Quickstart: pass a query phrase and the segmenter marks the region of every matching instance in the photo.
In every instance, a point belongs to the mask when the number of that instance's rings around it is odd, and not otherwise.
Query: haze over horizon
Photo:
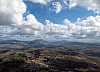
[[[38,39],[44,39],[49,41],[64,40],[72,41],[77,42],[87,42],[100,43],[100,4],[99,6],[100,2],[99,0],[0,0],[0,39],[5,40],[23,40],[28,41]]]

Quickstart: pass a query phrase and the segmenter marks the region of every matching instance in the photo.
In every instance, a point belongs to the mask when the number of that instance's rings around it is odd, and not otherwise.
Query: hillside
[[[60,48],[41,48],[43,49],[39,48],[39,49],[34,48],[30,48],[25,50],[18,52],[20,51],[16,52],[11,51],[5,52],[0,54],[0,72],[99,72],[100,70],[100,58],[96,59],[92,57],[88,56],[88,54],[86,54],[83,52],[79,52],[72,49]]]

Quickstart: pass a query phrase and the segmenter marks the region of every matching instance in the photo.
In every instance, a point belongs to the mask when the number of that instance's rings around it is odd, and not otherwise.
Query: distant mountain
[[[71,47],[79,48],[83,48],[81,49],[86,48],[99,48],[100,46],[100,44],[98,43],[90,43],[76,42],[71,42],[66,40],[58,41],[54,41],[52,42],[41,39],[35,39],[37,40],[30,41],[26,41],[12,40],[4,40],[0,41],[0,44],[17,44],[15,43],[19,44],[26,45],[29,47],[38,48],[55,48],[60,47],[58,48],[63,47],[70,47],[73,48]]]

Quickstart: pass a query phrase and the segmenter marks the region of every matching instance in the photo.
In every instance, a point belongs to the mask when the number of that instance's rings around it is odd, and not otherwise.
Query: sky
[[[63,24],[63,20],[66,18],[70,20],[71,22],[75,22],[77,19],[78,18],[85,18],[92,15],[92,16],[96,16],[97,14],[92,11],[90,11],[85,8],[81,6],[77,6],[70,9],[69,8],[69,4],[70,4],[68,0],[54,0],[49,3],[46,5],[38,3],[32,3],[27,1],[29,0],[25,1],[26,5],[27,5],[28,9],[29,12],[35,15],[36,18],[37,16],[37,18],[40,22],[45,23],[43,22],[47,19],[55,23],[62,24]],[[61,9],[60,7],[56,8],[54,8],[56,7],[51,4],[58,2],[60,4],[61,2]],[[63,3],[65,2],[63,1],[66,1],[67,5]]]
[[[26,40],[30,40],[39,39],[44,39],[50,41],[65,40],[77,42],[95,42],[100,43],[100,0],[0,0],[0,39],[9,39]]]

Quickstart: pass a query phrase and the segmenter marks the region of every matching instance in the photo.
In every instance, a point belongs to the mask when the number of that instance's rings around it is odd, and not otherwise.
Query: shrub
[[[20,60],[26,60],[26,55],[23,53],[16,53],[15,58],[15,59]]]

